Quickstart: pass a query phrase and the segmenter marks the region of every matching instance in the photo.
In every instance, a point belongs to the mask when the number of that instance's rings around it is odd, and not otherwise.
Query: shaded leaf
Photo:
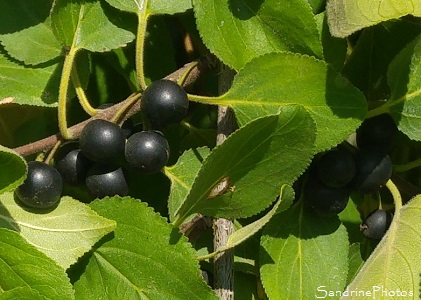
[[[330,30],[333,36],[344,38],[360,29],[371,26],[390,19],[396,19],[409,14],[416,16],[421,16],[421,5],[420,1],[404,0],[397,1],[393,0],[331,0],[327,2],[326,9]]]
[[[315,121],[317,126],[316,152],[327,149],[345,140],[359,125],[365,116],[367,105],[363,94],[324,62],[311,57],[290,53],[276,53],[262,56],[255,59],[246,65],[237,75],[230,90],[225,94],[214,100],[219,104],[231,106],[234,110],[239,123],[243,125],[259,117],[276,113],[285,106],[296,104],[303,106],[311,115]]]
[[[300,203],[290,209],[274,216],[266,226],[262,233],[260,254],[261,276],[262,282],[269,299],[312,299],[324,296],[323,292],[319,292],[318,288],[331,291],[342,291],[345,285],[348,271],[348,240],[346,230],[336,217],[321,217],[311,211],[306,211]]]
[[[14,151],[0,145],[0,194],[15,188],[21,184],[24,180],[26,175],[26,161]]]
[[[53,261],[24,240],[18,233],[4,228],[0,228],[0,299],[25,299],[24,296],[34,295],[35,297],[30,299],[39,299],[43,297],[42,299],[54,299],[61,300],[74,299],[74,292],[64,269],[59,266]],[[3,291],[6,291],[4,298],[3,297]],[[14,295],[19,298],[13,298]]]
[[[52,212],[39,214],[39,212],[26,210],[19,206],[15,201],[12,193],[7,193],[0,196],[0,226],[12,229],[17,231],[32,245],[49,257],[54,260],[57,264],[66,269],[85,253],[102,237],[113,230],[116,226],[114,221],[102,217],[95,213],[86,205],[68,197],[62,197],[58,206]]]
[[[384,290],[389,291],[394,291],[398,290],[403,292],[410,293],[415,297],[418,293],[421,268],[421,253],[418,248],[421,243],[421,224],[419,221],[421,218],[421,196],[417,196],[399,210],[395,212],[393,219],[388,231],[367,260],[355,278],[347,288],[349,291],[356,290],[372,290],[374,286],[380,287]],[[356,297],[349,296],[350,299],[356,299]]]
[[[90,204],[92,209],[105,217],[116,220],[118,225],[113,235],[104,240],[93,252],[85,271],[75,285],[77,299],[99,299],[103,298],[112,299],[183,299],[217,299],[216,296],[203,280],[201,276],[195,252],[185,238],[163,218],[138,200],[127,197],[121,199],[115,198],[103,199]]]
[[[235,0],[221,1],[214,0],[208,1],[194,0],[193,5],[198,29],[207,47],[221,59],[224,63],[237,70],[241,69],[244,65],[252,59],[263,54],[278,51],[291,51],[323,58],[322,49],[315,20],[310,6],[306,0],[269,0],[265,1],[259,0],[251,0],[239,1]]]
[[[8,58],[0,53],[0,99],[11,97],[15,103],[42,106],[56,106],[56,102],[58,97],[58,89],[60,78],[61,65],[56,64],[38,68],[25,67],[9,60]]]
[[[303,108],[290,106],[282,109],[279,115],[272,115],[258,119],[241,128],[228,137],[226,141],[214,149],[210,155],[206,158],[187,198],[178,211],[175,223],[180,223],[191,214],[200,213],[204,215],[231,218],[247,217],[253,215],[269,206],[280,192],[282,184],[291,184],[304,170],[308,164],[314,152],[315,125],[309,114]]]
[[[359,243],[355,243],[350,245],[349,252],[349,270],[347,280],[347,284],[348,284],[352,281],[363,265],[365,261],[363,259],[361,253],[361,244]]]
[[[170,0],[117,0],[106,0],[108,3],[118,9],[129,12],[137,13],[143,9],[146,4],[148,14],[174,14],[184,12],[192,7],[190,0],[180,0],[176,1]]]
[[[135,37],[133,33],[117,26],[112,23],[105,14],[101,5],[100,1],[95,1],[83,2],[68,0],[56,0],[51,15],[52,25],[53,31],[57,38],[67,46],[77,49],[85,49],[94,52],[104,52],[125,46],[129,42],[133,41]]]
[[[192,185],[201,167],[203,161],[209,154],[210,150],[207,148],[200,148],[198,149],[192,149],[187,151],[182,154],[175,165],[165,168],[165,175],[171,180],[171,188],[168,203],[169,217],[171,221],[174,219],[176,211],[177,211],[185,200],[189,193]]]

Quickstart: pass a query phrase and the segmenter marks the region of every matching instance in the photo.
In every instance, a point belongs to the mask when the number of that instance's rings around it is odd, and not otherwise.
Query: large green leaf
[[[417,196],[402,208],[395,212],[392,222],[389,229],[372,254],[367,260],[358,274],[353,281],[347,288],[348,291],[371,291],[376,287],[378,297],[382,291],[386,291],[386,295],[383,294],[384,299],[391,299],[397,296],[396,291],[399,291],[411,299],[415,299],[419,292],[419,288],[421,269],[421,253],[418,248],[421,243],[421,196]],[[351,295],[348,299],[359,299]]]
[[[17,104],[25,104],[41,106],[55,106],[58,96],[58,89],[60,78],[60,71],[61,64],[55,64],[38,68],[26,67],[13,62],[0,52],[0,99],[11,97]]]
[[[116,198],[104,199],[91,203],[91,208],[107,218],[116,220],[118,225],[114,233],[97,246],[91,256],[84,272],[74,285],[77,299],[148,299],[152,300],[173,299],[183,300],[188,299],[218,299],[202,279],[194,250],[185,238],[163,218],[139,200],[126,197],[120,199]]]
[[[4,192],[15,188],[22,183],[25,178],[26,170],[26,163],[24,159],[12,150],[7,148],[0,145],[0,194]]]
[[[175,165],[165,168],[165,175],[171,180],[171,186],[170,195],[168,201],[169,219],[173,221],[175,214],[187,197],[191,189],[191,187],[201,167],[203,160],[208,156],[210,152],[208,148],[201,148],[197,149],[192,149],[187,151],[182,154]]]
[[[125,11],[136,13],[142,11],[146,4],[146,10],[148,14],[174,14],[184,12],[192,7],[190,0],[176,0],[178,1],[170,0],[106,0],[108,3],[118,9]]]
[[[302,204],[299,204],[273,217],[263,230],[260,254],[261,276],[262,282],[269,299],[313,299],[317,297],[321,298],[325,294],[319,289],[331,291],[342,291],[345,286],[348,270],[348,249],[349,245],[346,230],[336,217],[321,217],[311,211],[306,211]]]
[[[388,81],[391,91],[391,95],[387,103],[380,109],[388,109],[398,126],[400,130],[413,140],[421,141],[421,53],[421,38],[418,37],[400,52],[391,63],[388,70]]]
[[[90,250],[93,245],[102,237],[113,230],[116,225],[114,221],[103,218],[94,212],[86,205],[68,197],[64,197],[60,200],[60,204],[51,212],[42,214],[24,209],[16,203],[12,193],[7,193],[0,196],[0,227],[4,227],[18,231],[28,242],[53,260],[59,265],[65,269],[77,261],[77,259]]]
[[[56,0],[51,13],[52,27],[55,35],[64,45],[78,49],[86,49],[93,52],[103,52],[122,47],[134,40],[135,36],[132,32],[116,26],[110,21],[104,12],[100,1],[92,1],[84,2],[68,0]]]
[[[329,0],[327,4],[326,8],[330,30],[333,36],[340,37],[346,37],[360,29],[374,25],[387,20],[394,19],[410,14],[417,16],[421,16],[421,1],[405,0]]]
[[[258,57],[246,65],[235,78],[231,89],[225,94],[214,100],[219,104],[231,106],[234,110],[239,123],[243,125],[256,118],[270,114],[274,114],[284,107],[295,104],[303,106],[311,115],[316,122],[317,128],[316,148],[318,152],[330,148],[346,139],[359,125],[364,118],[367,105],[363,94],[324,62],[308,56],[290,53],[275,53]]]
[[[193,5],[198,29],[207,47],[225,63],[237,71],[253,58],[266,53],[285,50],[323,57],[322,49],[315,20],[310,6],[306,0],[245,0],[241,1],[235,0],[224,1],[212,0],[206,1],[194,0]]]
[[[256,120],[248,124],[229,136],[227,140],[212,151],[210,155],[206,158],[186,200],[177,212],[175,223],[180,223],[193,213],[200,213],[205,215],[232,218],[247,217],[253,215],[269,206],[280,192],[282,184],[291,184],[302,173],[309,163],[314,151],[315,127],[313,120],[305,110],[296,106],[289,106],[282,109],[278,115],[267,116]]]
[[[4,228],[0,228],[0,299],[29,299],[34,299],[63,300],[74,299],[74,292],[65,271],[53,261],[24,240],[18,233]]]

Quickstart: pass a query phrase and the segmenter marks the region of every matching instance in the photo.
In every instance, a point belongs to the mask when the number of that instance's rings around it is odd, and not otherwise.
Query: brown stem
[[[218,254],[214,258],[214,289],[220,300],[234,300],[234,250],[229,250]],[[218,122],[217,129],[218,133],[217,138],[217,145],[223,143],[228,136],[237,128],[233,111],[229,108],[221,105],[218,109]],[[214,237],[214,251],[226,245],[229,237],[234,231],[234,226],[232,220],[222,218],[214,219],[213,225]],[[231,85],[235,73],[231,70],[223,67],[219,80],[219,92],[223,93],[227,91]]]
[[[186,87],[194,83],[202,74],[210,69],[214,68],[214,59],[209,57],[204,57],[198,61],[199,63],[191,70],[191,65],[197,62],[189,63],[165,77],[167,79],[177,81],[186,71],[190,69],[189,74],[184,82],[183,86]],[[129,98],[106,109],[100,111],[94,116],[67,129],[71,137],[78,138],[84,126],[92,120],[98,118],[107,120],[111,120],[118,111],[132,100],[133,94]],[[43,151],[49,151],[58,141],[63,139],[61,135],[58,133],[48,137],[29,144],[18,147],[14,149],[20,155],[24,156]],[[140,101],[138,101],[128,109],[124,117],[125,120],[140,111]]]

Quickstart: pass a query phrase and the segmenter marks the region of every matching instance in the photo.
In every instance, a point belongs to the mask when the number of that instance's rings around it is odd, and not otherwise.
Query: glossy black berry
[[[317,175],[321,182],[328,186],[333,187],[341,187],[346,185],[352,181],[356,173],[356,167],[354,159],[351,153],[345,150],[333,150],[328,152],[323,155],[317,163]]]
[[[180,122],[187,114],[189,103],[187,95],[183,88],[173,81],[163,79],[151,83],[145,90],[141,99],[141,108],[142,114],[150,124],[152,129],[161,129],[169,124]]]
[[[379,190],[390,178],[392,174],[392,170],[393,166],[390,158],[383,150],[378,148],[371,147],[363,149],[357,154],[355,159],[356,163],[357,170],[355,178],[355,187],[365,194],[373,193]]]
[[[69,145],[71,147],[66,147],[67,145],[65,145],[58,150],[55,157],[55,167],[59,172],[65,182],[71,185],[78,185],[84,183],[86,178],[87,171],[91,165],[91,163],[81,151],[80,149],[76,148],[77,142],[75,146],[72,150],[71,146],[73,145]],[[66,148],[71,148],[67,150]]]
[[[96,119],[88,123],[83,129],[80,135],[79,140],[80,148],[83,154],[89,159],[96,162],[113,163],[117,163],[122,157],[124,153],[125,141],[125,135],[122,129],[117,125],[108,121],[100,119]]]
[[[44,209],[53,207],[59,202],[63,187],[63,182],[59,172],[53,167],[42,162],[32,161],[28,163],[28,170],[27,177],[23,183],[16,189],[15,193],[18,199],[25,205],[34,208],[39,208]]]
[[[97,198],[102,198],[108,196],[116,196],[114,195],[126,196],[128,193],[128,186],[123,172],[121,168],[116,166],[98,163],[92,166],[88,171],[86,179],[86,185],[88,189],[93,196]]]
[[[385,234],[391,223],[393,216],[390,212],[385,211],[380,209],[371,213],[365,220],[361,226],[362,231],[365,236],[374,239],[381,239]]]
[[[326,216],[336,215],[345,209],[348,203],[351,191],[351,189],[347,187],[333,188],[325,185],[321,182],[315,178],[310,178],[306,184],[304,188],[304,194],[305,200],[307,205],[313,208],[318,214]]]
[[[392,118],[389,114],[382,114],[372,118],[366,119],[356,131],[356,140],[358,148],[363,148],[369,146],[373,146],[380,147],[387,151],[391,148],[395,136],[398,131],[397,127]]]
[[[169,155],[169,146],[167,141],[161,133],[156,131],[144,131],[133,134],[127,141],[125,151],[126,160],[130,166],[136,169],[142,173],[151,173],[158,172],[165,166],[168,161]]]

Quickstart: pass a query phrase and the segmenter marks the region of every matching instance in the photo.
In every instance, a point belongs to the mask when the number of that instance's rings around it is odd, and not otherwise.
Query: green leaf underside
[[[323,57],[322,48],[313,14],[310,5],[305,0],[284,0],[280,1],[270,0],[265,1],[249,0],[215,1],[217,0],[206,1],[194,0],[193,5],[198,29],[207,47],[219,57],[224,63],[237,70],[241,69],[247,62],[256,57],[266,53],[289,50],[295,52]]]
[[[54,299],[61,300],[74,299],[74,293],[69,280],[64,270],[53,261],[24,240],[18,233],[4,228],[0,228],[0,299],[26,299],[20,296],[36,295],[34,299],[39,299],[41,295],[47,299]],[[3,297],[3,291],[7,292],[4,298]],[[16,288],[24,288],[19,290]]]
[[[103,199],[90,204],[91,208],[107,218],[114,219],[118,224],[114,234],[96,248],[91,257],[85,271],[74,286],[77,299],[158,299],[218,299],[201,277],[195,251],[184,237],[164,219],[143,203],[135,199],[126,197],[119,199]]]
[[[26,164],[25,160],[12,150],[7,148],[0,145],[0,194],[15,188],[21,184],[25,178],[26,174]]]
[[[210,151],[208,148],[201,148],[197,149],[190,149],[182,154],[175,165],[165,169],[165,174],[171,181],[171,186],[170,195],[168,201],[168,208],[170,221],[174,221],[175,213],[185,200],[191,189],[191,187],[201,167],[203,160],[209,155]]]
[[[12,97],[14,101],[19,104],[23,104],[41,106],[56,106],[56,102],[58,97],[58,89],[60,77],[60,65],[55,64],[41,68],[35,68],[25,67],[11,61],[0,53],[0,100],[8,97]]]
[[[55,2],[51,16],[53,31],[55,35],[64,45],[78,49],[85,49],[94,52],[104,52],[123,47],[128,43],[134,40],[135,37],[133,33],[115,25],[109,20],[102,9],[100,1],[93,1],[81,3],[70,0],[60,0]]]
[[[421,211],[421,196],[418,196],[413,199],[400,210],[395,212],[392,223],[388,231],[367,260],[351,284],[347,287],[348,291],[360,290],[367,291],[372,290],[374,286],[380,287],[384,290],[389,291],[405,291],[409,294],[411,290],[414,296],[410,299],[415,299],[419,288],[421,268],[421,253],[418,248],[421,243]],[[349,297],[352,299],[359,297]]]
[[[400,130],[413,140],[421,141],[421,38],[418,37],[400,52],[394,59],[389,66],[388,73],[388,83],[391,90],[391,94],[390,98],[386,104],[386,107],[389,107],[389,111],[397,124]]]
[[[204,162],[198,175],[186,200],[177,212],[177,223],[181,222],[193,213],[200,213],[204,215],[231,218],[249,217],[269,206],[280,192],[282,184],[291,184],[306,168],[314,152],[315,126],[309,114],[303,108],[290,106],[283,109],[279,115],[266,116],[248,124],[229,136],[227,140],[211,152]],[[231,186],[221,195],[211,196],[219,184]]]
[[[371,26],[390,19],[396,19],[409,14],[416,16],[421,16],[421,1],[405,0],[331,0],[327,2],[326,8],[328,19],[329,27],[333,36],[344,38],[360,29]]]
[[[147,13],[150,14],[170,14],[170,15],[183,12],[191,8],[192,6],[190,0],[180,0],[176,1],[168,0],[122,0],[106,0],[109,4],[118,9],[129,12],[137,13],[147,4]]]
[[[303,209],[301,203],[290,209],[274,216],[264,229],[262,234],[260,255],[261,275],[262,282],[269,299],[313,299],[317,296],[322,297],[324,293],[318,292],[317,287],[331,291],[342,291],[346,283],[348,268],[348,241],[346,229],[336,217],[328,218],[319,216]]]
[[[58,40],[55,37],[52,31],[50,19],[48,17],[44,22],[11,34],[0,35],[0,39],[1,43],[5,48],[9,55],[29,65],[35,65],[49,61],[61,55],[62,50],[62,46]]]
[[[217,99],[218,103],[232,107],[240,124],[243,125],[256,118],[270,114],[274,114],[287,105],[301,105],[310,113],[317,125],[316,151],[320,151],[330,148],[346,139],[359,125],[364,118],[367,105],[363,94],[331,68],[322,61],[303,55],[284,52],[264,55],[253,60],[242,69],[235,78],[232,87],[228,92]]]
[[[15,201],[12,193],[7,193],[0,196],[0,227],[4,227],[18,231],[28,242],[49,257],[54,260],[57,264],[66,269],[85,253],[89,251],[96,242],[115,228],[115,222],[104,218],[100,216],[93,211],[86,205],[68,197],[64,197],[60,200],[60,204],[52,212],[41,214],[32,212],[22,209]]]
[[[233,248],[238,245],[252,236],[266,225],[274,215],[289,208],[294,200],[294,190],[289,186],[285,185],[281,187],[281,192],[279,198],[273,208],[264,216],[256,221],[245,226],[235,231],[230,235],[226,244],[223,248],[225,249],[229,249]]]

